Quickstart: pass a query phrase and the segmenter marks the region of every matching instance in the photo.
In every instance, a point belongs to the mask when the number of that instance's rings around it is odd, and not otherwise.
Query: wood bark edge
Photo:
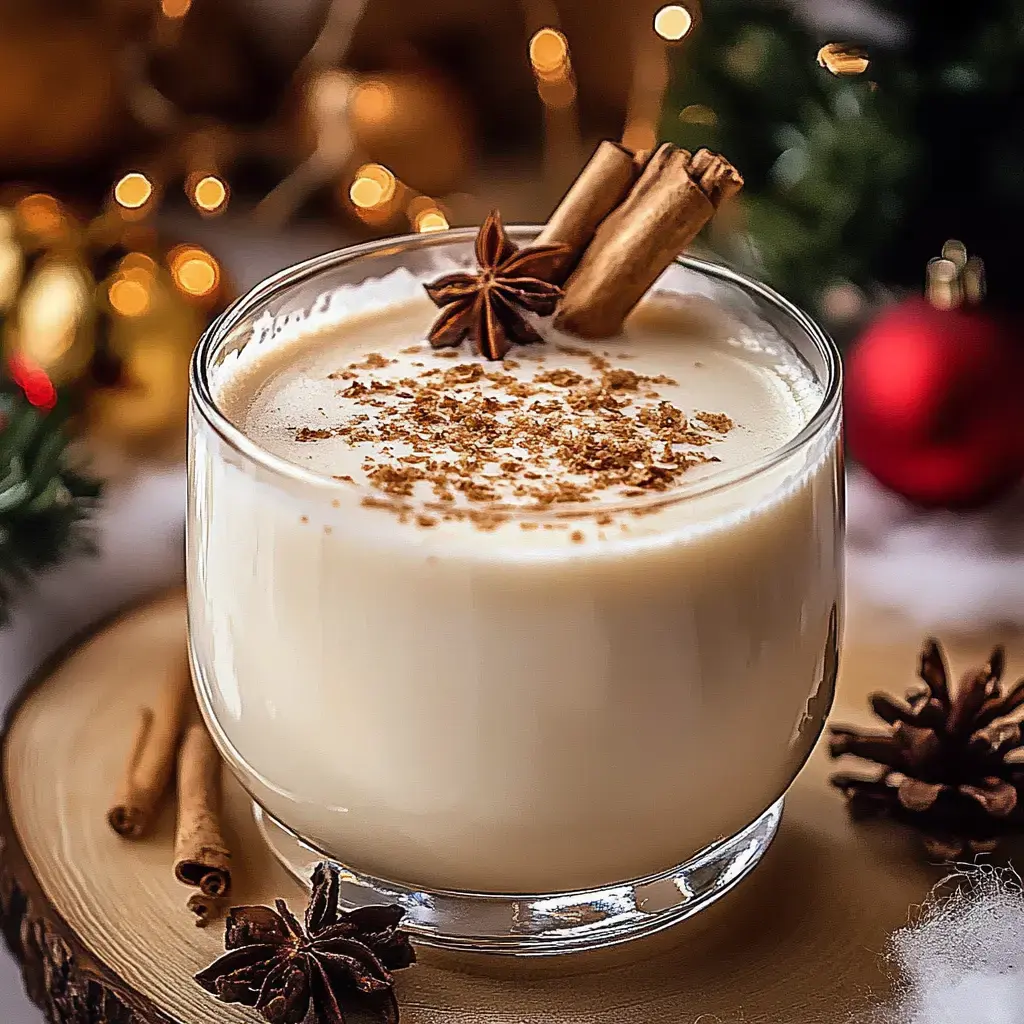
[[[19,963],[27,995],[53,1024],[186,1024],[158,1008],[156,1004],[126,983],[118,974],[91,951],[46,897],[28,862],[10,814],[5,774],[0,784],[0,923],[8,949]],[[124,607],[72,638],[42,665],[25,684],[8,709],[0,736],[0,754],[5,750],[8,733],[24,701],[39,686],[47,681],[58,667],[88,639],[113,626],[142,607],[178,592],[178,588],[157,591]]]

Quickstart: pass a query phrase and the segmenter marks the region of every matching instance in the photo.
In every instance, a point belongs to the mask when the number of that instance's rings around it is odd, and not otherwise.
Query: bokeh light
[[[108,291],[108,298],[111,306],[118,314],[128,317],[140,316],[148,312],[150,305],[150,295],[149,290],[143,282],[133,277],[117,277],[110,285]]]
[[[349,196],[353,204],[359,209],[371,209],[385,205],[394,197],[397,185],[394,174],[381,164],[366,164],[359,168],[349,189]]]
[[[351,113],[354,119],[365,124],[377,124],[389,121],[395,112],[395,100],[392,88],[386,83],[376,79],[369,79],[358,84],[353,91],[350,102]]]
[[[166,17],[175,19],[184,17],[188,12],[191,6],[192,0],[161,0],[161,8],[162,12]]]
[[[866,52],[863,48],[841,43],[828,43],[819,50],[817,57],[818,64],[836,76],[861,74],[868,69],[870,62]]]
[[[114,188],[114,197],[118,204],[127,209],[134,210],[139,209],[147,203],[153,194],[153,185],[146,176],[140,172],[128,172],[116,184]]]
[[[564,109],[572,106],[577,96],[576,84],[572,75],[567,75],[556,79],[540,78],[537,83],[538,94],[545,105],[554,109]]]
[[[681,123],[714,127],[717,123],[717,116],[714,110],[706,105],[698,104],[691,104],[683,108],[679,115]]]
[[[44,193],[34,193],[19,200],[15,207],[16,216],[26,231],[41,238],[49,238],[60,233],[64,227],[65,219],[60,203],[52,196]]]
[[[173,281],[180,290],[193,297],[205,297],[215,292],[220,282],[220,270],[219,265],[212,255],[198,246],[178,246],[170,252],[168,261]]]
[[[668,41],[680,41],[690,30],[693,23],[692,16],[687,8],[673,3],[662,8],[654,15],[654,30],[662,38]]]
[[[956,308],[961,305],[963,297],[959,269],[953,261],[944,257],[937,257],[930,260],[927,265],[927,282],[926,291],[929,302],[938,309],[946,310]]]
[[[416,231],[422,233],[427,233],[446,230],[449,228],[449,223],[443,212],[435,206],[421,211],[414,216],[413,225]]]
[[[984,262],[981,257],[972,256],[967,259],[964,267],[962,276],[963,290],[966,301],[972,304],[980,303],[985,297],[987,288],[986,281],[986,274]]]
[[[60,258],[43,263],[28,281],[20,297],[17,352],[45,370],[57,384],[66,375],[72,376],[91,356],[91,344],[87,339],[94,287],[92,279],[80,264]]]
[[[125,275],[130,276],[140,273],[152,278],[156,271],[156,263],[151,257],[144,253],[138,252],[130,252],[120,261],[118,269]]]
[[[226,208],[228,197],[228,190],[226,184],[218,177],[214,175],[207,175],[200,178],[193,186],[190,197],[196,207],[206,213],[222,212]]]
[[[16,352],[9,358],[8,367],[11,377],[22,389],[28,401],[34,406],[48,411],[56,405],[57,392],[48,374],[40,367]]]
[[[546,77],[557,75],[564,70],[568,62],[568,43],[565,36],[554,28],[542,28],[533,35],[529,44],[529,53],[532,66],[539,76]]]
[[[622,142],[625,147],[636,152],[654,149],[657,144],[657,134],[654,124],[647,120],[637,119],[626,126],[622,138]]]
[[[941,250],[941,256],[946,259],[952,261],[958,271],[962,270],[966,265],[968,261],[968,254],[966,246],[961,240],[955,239],[949,239],[944,244]]]

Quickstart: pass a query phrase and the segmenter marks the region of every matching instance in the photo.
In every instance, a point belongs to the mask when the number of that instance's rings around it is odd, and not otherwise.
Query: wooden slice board
[[[190,980],[222,951],[220,922],[198,930],[184,906],[189,891],[171,877],[173,808],[167,807],[152,837],[134,843],[117,838],[105,823],[105,813],[125,758],[136,708],[152,698],[154,662],[182,642],[185,620],[183,596],[174,592],[132,610],[106,625],[31,683],[8,721],[3,753],[4,801],[0,811],[0,902],[7,940],[23,965],[29,993],[56,1022],[230,1024],[261,1020],[253,1011],[217,1003]],[[709,1022],[836,1024],[889,988],[879,956],[888,934],[902,923],[944,871],[926,864],[909,834],[891,825],[849,823],[841,798],[825,784],[830,765],[820,746],[791,793],[779,837],[763,863],[740,887],[707,912],[654,939],[606,953],[538,962],[447,955],[423,949],[420,964],[399,976],[398,995],[405,1024],[685,1024]],[[912,676],[920,637],[912,634],[880,643],[865,622],[848,629],[835,718],[866,721],[865,696],[877,687],[901,691]],[[243,790],[231,779],[226,782],[226,814],[237,863],[234,903],[268,903],[281,896],[301,911],[306,896],[260,843]],[[955,672],[986,657],[992,636],[951,644]],[[1009,638],[1010,670],[1018,675],[1024,670],[1024,640]]]

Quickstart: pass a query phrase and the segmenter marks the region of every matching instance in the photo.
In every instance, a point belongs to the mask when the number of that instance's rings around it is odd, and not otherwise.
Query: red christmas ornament
[[[934,260],[929,264],[928,298],[913,297],[882,313],[859,339],[846,359],[845,424],[851,454],[883,484],[920,505],[952,508],[975,507],[994,499],[1024,478],[1024,345],[1008,325],[980,307],[984,269],[976,257],[968,261],[961,245],[951,252],[961,258]]]

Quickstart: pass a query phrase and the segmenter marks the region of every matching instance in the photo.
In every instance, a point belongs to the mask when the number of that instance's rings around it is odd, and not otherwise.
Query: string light
[[[659,36],[667,41],[675,42],[680,40],[688,34],[692,27],[693,19],[689,10],[681,5],[673,4],[664,7],[657,11],[654,18],[654,30]]]
[[[163,14],[169,18],[176,19],[183,18],[188,12],[191,6],[192,0],[161,0],[161,9]]]
[[[866,51],[862,48],[841,43],[830,43],[821,47],[817,56],[818,64],[836,76],[861,74],[868,69],[870,62]]]
[[[52,196],[42,193],[35,193],[21,199],[15,206],[16,215],[26,231],[39,237],[47,238],[59,234],[64,226],[64,214],[58,201]]]
[[[542,28],[533,35],[529,43],[529,53],[532,66],[538,76],[549,77],[563,73],[568,62],[568,43],[566,37],[554,28]]]
[[[205,297],[216,291],[220,280],[220,268],[215,258],[199,246],[178,246],[169,253],[169,265],[173,281],[180,290],[194,297]]]
[[[116,184],[114,188],[114,197],[117,203],[126,209],[133,210],[139,209],[147,203],[153,194],[153,185],[146,176],[140,172],[128,172]]]
[[[228,190],[226,185],[217,175],[205,175],[194,184],[191,190],[190,198],[198,209],[205,213],[223,212],[226,207],[228,198]]]
[[[381,123],[389,121],[395,110],[395,102],[393,90],[388,84],[375,79],[370,79],[357,85],[351,94],[351,110],[355,121],[366,123]]]
[[[127,276],[133,276],[140,273],[150,278],[156,273],[156,262],[149,256],[140,252],[131,252],[124,256],[119,265],[119,271]]]
[[[349,196],[353,204],[359,209],[374,209],[385,205],[393,199],[397,188],[397,183],[394,175],[391,171],[379,164],[366,164],[359,168],[349,190]]]
[[[125,317],[141,316],[150,311],[153,281],[157,269],[155,261],[146,254],[138,252],[130,252],[120,261],[117,273],[109,285],[107,294],[112,310]]]
[[[428,233],[447,230],[450,226],[444,214],[440,209],[433,207],[420,212],[414,217],[413,225],[416,231],[422,233]]]
[[[537,84],[538,93],[543,103],[547,106],[554,109],[563,109],[571,107],[577,97],[577,90],[573,76],[568,75],[564,77],[552,80],[540,78]]]
[[[132,317],[141,316],[150,310],[150,297],[148,288],[140,281],[134,278],[124,277],[119,277],[110,284],[108,291],[108,297],[111,307],[119,314],[126,317]]]

